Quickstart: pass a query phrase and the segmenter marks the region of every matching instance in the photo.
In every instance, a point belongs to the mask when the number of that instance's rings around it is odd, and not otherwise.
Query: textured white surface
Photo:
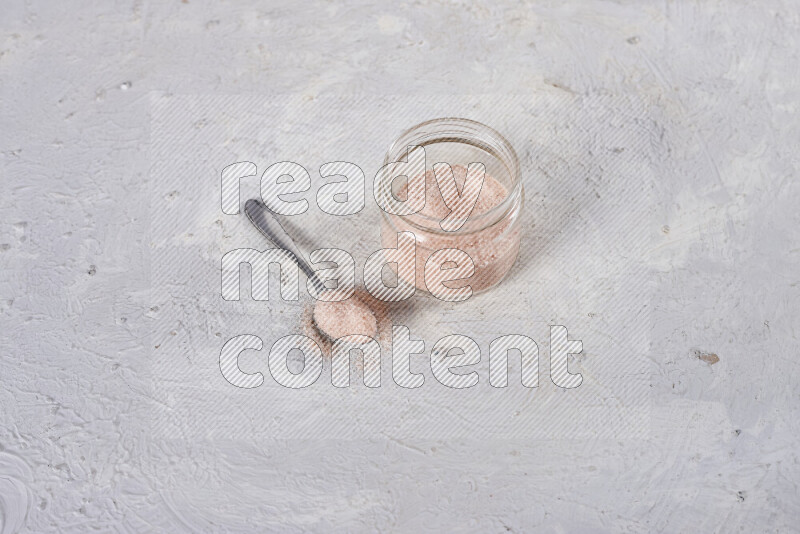
[[[800,20],[795,2],[668,3],[555,2],[529,6],[507,3],[362,6],[327,3],[313,7],[177,1],[100,3],[4,2],[0,19],[0,148],[2,183],[0,202],[0,309],[3,357],[0,361],[0,504],[4,531],[304,531],[554,531],[783,532],[799,530],[800,426],[796,349],[800,247],[797,169]],[[648,440],[435,439],[279,440],[166,439],[150,426],[154,407],[165,401],[152,382],[149,338],[153,330],[147,254],[150,92],[197,94],[287,93],[311,99],[331,93],[474,95],[541,94],[583,99],[599,95],[634,95],[652,104],[652,142],[657,145],[648,262],[652,270],[649,340],[651,426]],[[700,358],[709,352],[720,357],[713,365]]]
[[[663,151],[649,108],[636,97],[538,95],[318,96],[311,100],[295,96],[231,96],[155,95],[151,95],[150,172],[151,311],[146,319],[152,324],[154,416],[152,429],[157,435],[198,439],[220,437],[261,441],[279,438],[349,439],[382,436],[397,439],[515,438],[546,439],[643,437],[648,431],[650,366],[646,356],[649,336],[648,225],[654,176],[653,163]],[[387,147],[402,130],[432,116],[465,116],[497,126],[518,149],[527,202],[520,216],[523,233],[518,261],[500,286],[461,303],[445,303],[421,294],[391,308],[393,324],[406,326],[430,347],[447,334],[469,335],[485,354],[474,370],[484,377],[475,390],[459,391],[439,386],[431,375],[429,355],[412,357],[413,372],[428,371],[427,383],[415,392],[396,387],[390,376],[391,362],[386,354],[383,387],[378,391],[342,391],[331,387],[327,374],[316,387],[301,391],[286,390],[270,378],[260,391],[238,391],[219,377],[219,351],[225,340],[244,334],[260,336],[266,350],[241,355],[242,368],[250,372],[264,372],[268,352],[277,338],[297,332],[303,302],[251,301],[245,288],[241,301],[220,299],[220,267],[223,254],[242,247],[264,248],[268,244],[242,215],[224,215],[220,210],[219,171],[230,162],[252,157],[263,171],[273,158],[300,161],[313,172],[329,157],[356,160],[372,180]],[[380,247],[380,211],[372,197],[362,212],[342,218],[323,213],[313,202],[320,179],[315,175],[308,195],[313,206],[285,222],[311,248],[338,246],[354,256],[359,284],[367,257]],[[535,392],[521,387],[516,376],[510,381],[518,386],[498,391],[488,384],[488,347],[491,340],[507,334],[525,334],[540,344],[540,386]],[[579,361],[587,383],[566,395],[549,380],[549,325],[566,325],[587,347]],[[259,173],[242,181],[241,198],[258,196]]]

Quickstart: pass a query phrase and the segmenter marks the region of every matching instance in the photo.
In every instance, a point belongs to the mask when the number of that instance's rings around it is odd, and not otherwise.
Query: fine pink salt
[[[418,215],[433,218],[440,220],[445,218],[450,212],[443,198],[433,168],[425,173],[425,205]],[[471,213],[470,218],[481,215],[498,205],[506,198],[508,193],[505,187],[497,180],[487,173],[484,180],[479,196]],[[459,191],[463,191],[467,168],[458,164],[450,166]],[[409,219],[415,218],[412,214]],[[400,189],[405,192],[405,187]]]
[[[414,233],[416,238],[416,269],[415,284],[419,289],[427,290],[424,279],[426,259],[438,249],[453,248],[466,252],[474,262],[475,274],[467,281],[454,281],[449,286],[455,288],[469,284],[474,291],[478,292],[493,286],[501,280],[514,264],[519,250],[520,238],[520,228],[512,218],[504,218],[485,228],[474,231],[449,233],[438,231],[431,232],[420,228],[431,227],[430,218],[438,221],[443,219],[451,212],[443,200],[433,169],[425,172],[425,206],[419,213],[403,217],[389,216],[390,223],[384,218],[382,225],[382,243],[387,248],[396,246],[396,233],[405,231]],[[487,173],[477,201],[469,217],[470,220],[501,204],[508,197],[508,191],[504,185]],[[467,168],[461,165],[451,165],[459,191],[463,191]],[[406,191],[402,187],[401,196]]]
[[[333,302],[317,301],[313,311],[313,319],[318,329],[330,338],[334,340],[347,335],[363,335],[375,338],[377,331],[377,320],[375,314],[367,305],[357,298],[353,297],[346,300]]]

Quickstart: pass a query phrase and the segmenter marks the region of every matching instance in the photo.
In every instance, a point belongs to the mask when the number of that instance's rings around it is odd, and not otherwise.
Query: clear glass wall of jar
[[[494,129],[472,120],[453,118],[443,118],[424,122],[406,131],[394,142],[386,155],[385,164],[404,160],[409,146],[421,146],[425,148],[426,170],[426,208],[416,214],[401,216],[383,212],[381,228],[382,243],[385,248],[396,248],[398,232],[413,232],[416,239],[415,286],[425,292],[425,262],[434,252],[441,249],[458,249],[468,253],[474,264],[475,272],[468,280],[449,282],[448,287],[455,288],[470,285],[474,294],[485,291],[499,284],[514,264],[519,251],[522,230],[520,221],[524,198],[517,155],[508,141]],[[476,162],[484,164],[486,174],[482,190],[472,213],[457,231],[444,231],[439,223],[449,210],[443,204],[432,168],[438,162],[448,163],[456,176],[462,180],[469,164]],[[444,208],[444,212],[436,213],[436,207]],[[463,180],[458,186],[463,193]],[[399,199],[404,194],[395,192]]]

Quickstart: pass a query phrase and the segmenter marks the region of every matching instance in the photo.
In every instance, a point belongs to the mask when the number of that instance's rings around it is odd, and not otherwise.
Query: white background
[[[176,1],[90,3],[4,2],[0,19],[0,149],[2,180],[0,203],[0,381],[0,506],[5,531],[315,531],[586,531],[749,532],[798,530],[799,435],[796,349],[800,243],[797,172],[800,18],[796,4],[785,2],[680,2],[625,4],[609,2],[446,4],[363,6],[335,2],[309,5]],[[150,424],[154,408],[167,402],[152,380],[154,319],[149,293],[150,102],[154,94],[290,94],[314,100],[329,94],[474,95],[541,94],[573,104],[604,96],[632,95],[646,103],[654,179],[646,259],[651,272],[648,340],[650,428],[646,439],[407,439],[379,436],[339,440],[221,439],[164,439]],[[604,123],[588,134],[608,144]],[[559,211],[543,197],[541,209]],[[274,159],[264,154],[259,169]]]

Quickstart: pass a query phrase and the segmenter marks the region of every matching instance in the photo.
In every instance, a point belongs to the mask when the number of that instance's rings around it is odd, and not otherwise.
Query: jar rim
[[[411,216],[399,216],[407,223],[427,231],[439,232],[450,235],[469,233],[491,226],[504,217],[506,213],[512,210],[516,202],[522,195],[522,181],[520,176],[519,161],[515,150],[508,140],[494,128],[474,120],[456,117],[442,117],[421,122],[403,131],[391,145],[384,159],[384,166],[396,161],[390,156],[399,149],[401,144],[404,149],[411,145],[416,146],[423,146],[445,141],[451,138],[455,141],[470,144],[492,155],[507,168],[513,184],[503,201],[480,215],[470,216],[458,231],[443,231],[439,225],[442,219],[416,213]],[[441,126],[442,130],[431,133],[419,132],[423,137],[417,140],[425,142],[411,142],[417,131],[429,126]],[[499,154],[486,143],[481,134],[488,137],[502,148],[507,154]],[[459,126],[474,130],[449,132],[445,128]],[[468,225],[477,229],[465,230]]]

